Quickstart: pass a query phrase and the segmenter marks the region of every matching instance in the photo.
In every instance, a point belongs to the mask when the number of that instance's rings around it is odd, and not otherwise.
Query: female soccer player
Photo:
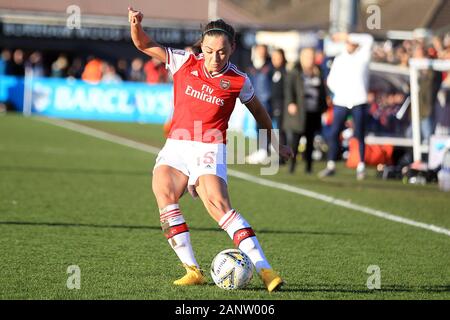
[[[211,216],[232,239],[237,247],[249,256],[270,293],[279,288],[283,282],[281,278],[270,266],[252,229],[248,223],[231,205],[227,189],[226,158],[226,129],[237,98],[245,104],[260,125],[271,133],[272,125],[269,116],[254,94],[253,88],[246,74],[239,71],[229,60],[235,48],[235,30],[222,20],[209,22],[204,28],[201,39],[202,54],[196,55],[185,51],[162,47],[144,32],[141,23],[144,14],[129,8],[129,18],[133,43],[141,51],[155,59],[162,61],[173,75],[174,87],[174,111],[169,135],[164,147],[158,155],[153,172],[152,186],[160,211],[160,219],[162,228],[169,243],[186,269],[187,274],[173,283],[177,285],[198,285],[206,283],[206,279],[195,258],[191,244],[189,231],[179,206],[179,200],[187,187],[194,197],[199,196]],[[280,155],[285,158],[292,157],[291,148],[281,145],[279,151]],[[272,142],[276,147],[277,141],[272,136]]]

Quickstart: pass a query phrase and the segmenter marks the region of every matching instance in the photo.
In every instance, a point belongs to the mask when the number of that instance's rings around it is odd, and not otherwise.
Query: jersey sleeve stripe
[[[241,104],[246,104],[253,100],[255,98],[255,94],[253,94],[250,99],[249,99],[246,101],[245,102],[241,101],[243,103]]]
[[[246,74],[238,70],[236,66],[235,65],[231,65],[230,69],[232,70],[239,75],[244,77],[248,76]]]
[[[166,53],[166,66],[165,64],[166,69],[169,69],[170,61],[170,57],[169,48],[166,47],[165,49]]]

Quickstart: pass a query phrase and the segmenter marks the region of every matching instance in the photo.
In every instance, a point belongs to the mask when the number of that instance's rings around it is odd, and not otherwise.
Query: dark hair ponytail
[[[202,28],[202,33],[201,38],[192,46],[201,52],[201,44],[203,40],[206,35],[213,36],[218,36],[223,35],[227,36],[228,40],[229,40],[230,44],[234,44],[235,40],[235,32],[234,28],[223,20],[219,19],[214,21],[210,21],[206,26]]]

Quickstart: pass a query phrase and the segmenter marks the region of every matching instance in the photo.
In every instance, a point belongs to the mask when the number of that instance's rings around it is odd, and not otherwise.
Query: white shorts
[[[225,144],[204,143],[195,141],[185,140],[167,139],[163,148],[158,154],[153,171],[159,166],[166,165],[174,168],[180,171],[188,177],[188,185],[196,185],[198,178],[203,175],[215,175],[223,179],[227,183],[226,148]]]

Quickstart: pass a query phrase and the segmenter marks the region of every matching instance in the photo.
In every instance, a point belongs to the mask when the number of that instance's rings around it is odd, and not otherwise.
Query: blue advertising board
[[[60,118],[86,120],[135,122],[163,124],[171,117],[173,109],[173,84],[150,84],[134,82],[108,83],[102,83],[94,84],[79,80],[54,78],[35,78],[24,81],[22,77],[0,76],[0,102],[9,102],[18,111],[28,110],[32,114]],[[246,107],[238,101],[229,123],[230,129],[241,132],[250,137],[256,137],[256,122]]]
[[[15,110],[22,111],[23,105],[24,81],[24,79],[20,77],[6,76],[0,75],[0,102],[7,102],[14,106]]]
[[[24,104],[24,95],[30,98],[31,112],[34,114],[62,118],[88,120],[98,120],[156,123],[164,123],[170,116],[173,108],[171,84],[162,84],[150,85],[143,83],[126,82],[113,84],[103,83],[93,84],[78,80],[49,78],[36,78],[24,84],[24,79],[12,77],[1,77],[0,82],[0,100],[5,101],[9,100],[15,105],[17,110],[22,111],[24,107],[27,108],[27,98]]]

